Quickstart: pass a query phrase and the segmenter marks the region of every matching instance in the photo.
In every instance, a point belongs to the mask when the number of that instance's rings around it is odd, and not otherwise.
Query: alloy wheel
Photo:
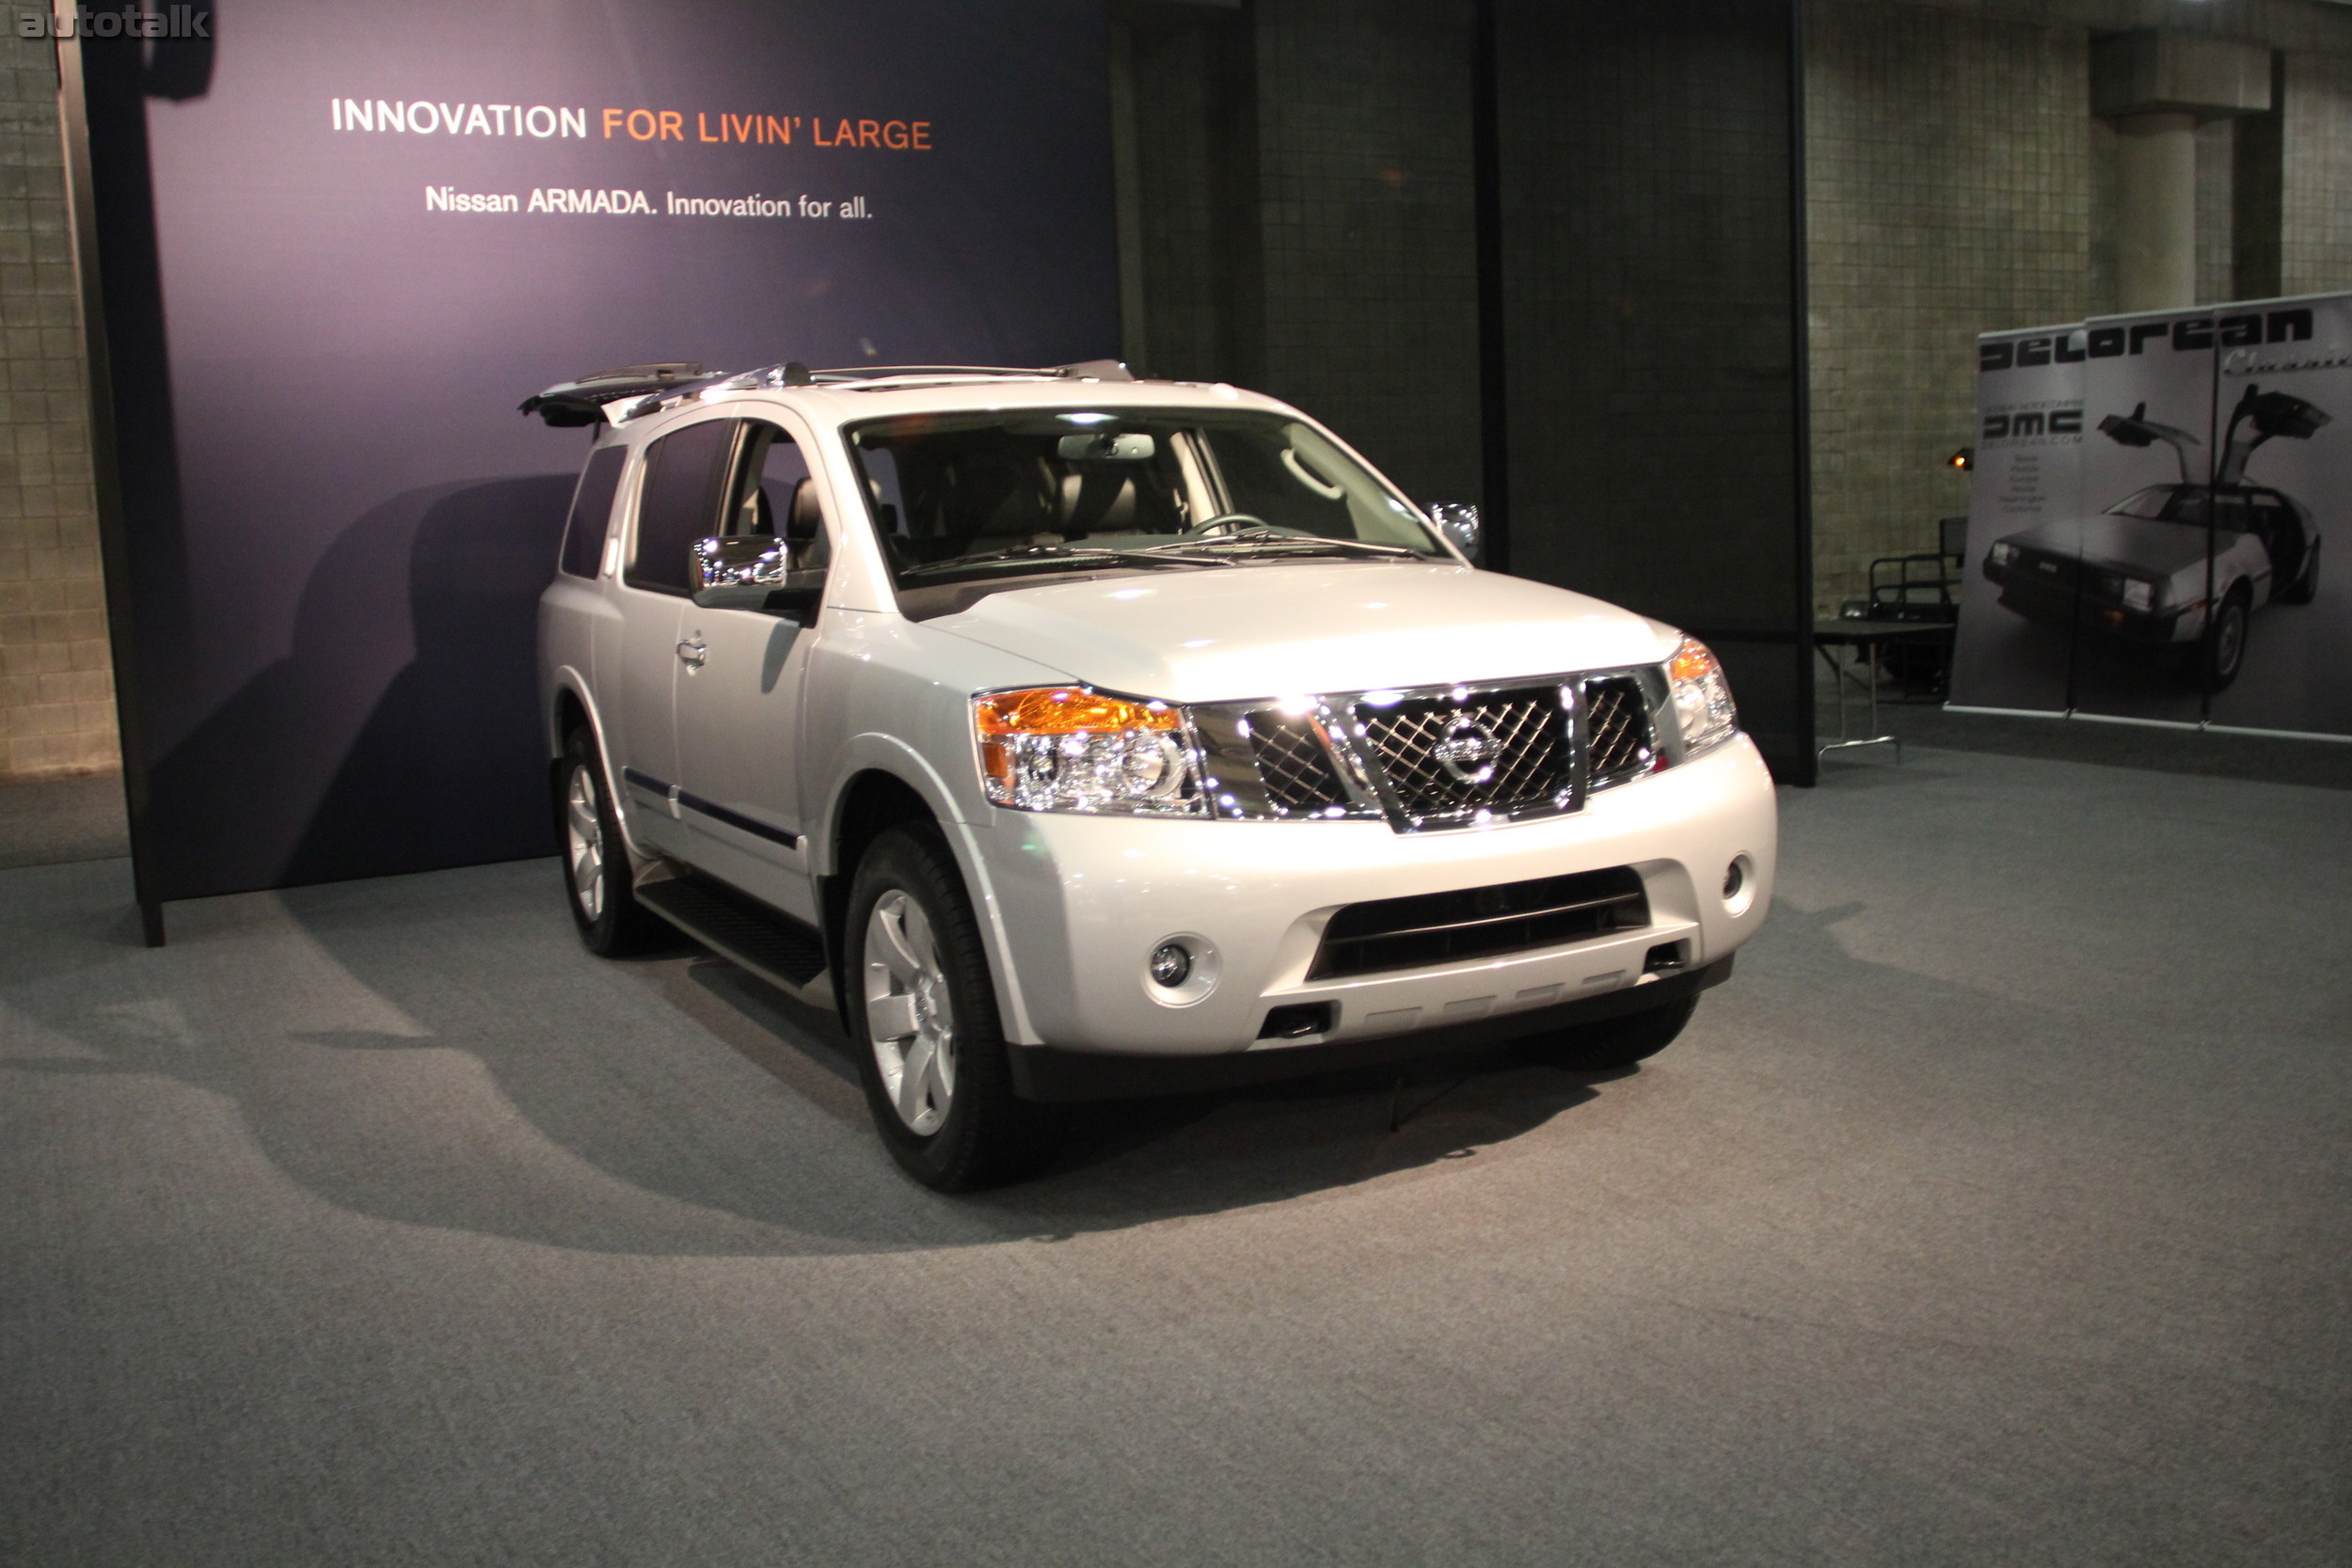
[[[574,766],[566,794],[565,821],[567,859],[573,893],[584,920],[592,925],[602,915],[604,904],[604,838],[594,781],[585,766]]]
[[[893,888],[875,902],[864,938],[864,990],[869,1037],[884,1091],[900,1119],[914,1133],[926,1136],[937,1132],[948,1116],[955,1089],[956,1066],[953,1009],[934,932],[922,908],[904,890]]]
[[[2216,626],[2213,665],[2216,674],[2225,681],[2235,673],[2244,651],[2247,628],[2247,617],[2243,607],[2233,600],[2225,605]]]

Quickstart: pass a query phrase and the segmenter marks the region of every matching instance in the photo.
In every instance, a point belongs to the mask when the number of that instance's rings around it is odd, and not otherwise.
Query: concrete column
[[[2196,304],[2196,130],[2201,120],[2265,113],[2270,107],[2270,52],[2263,45],[2216,37],[2148,29],[2094,40],[2090,57],[2092,112],[2112,121],[2118,134],[2119,180],[2116,242],[2120,309],[2126,312],[2187,307]]]
[[[2197,115],[2185,112],[2156,112],[2118,119],[2119,180],[2116,235],[2120,310],[2133,312],[2186,307],[2196,303],[2196,248],[2197,228],[2196,148]]]

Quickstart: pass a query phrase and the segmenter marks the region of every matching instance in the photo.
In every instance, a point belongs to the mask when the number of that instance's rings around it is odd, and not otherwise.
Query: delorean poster
[[[2352,601],[2323,573],[2326,533],[2344,530],[2352,491],[2352,455],[2337,414],[2352,408],[2352,296],[2328,296],[2099,319],[2081,325],[1980,339],[1979,454],[1953,686],[1955,704],[2312,733],[2352,734],[2352,694],[2329,676],[2352,651]]]

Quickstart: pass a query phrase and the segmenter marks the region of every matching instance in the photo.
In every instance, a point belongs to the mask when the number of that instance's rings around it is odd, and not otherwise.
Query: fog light
[[[1754,904],[1756,898],[1754,863],[1747,854],[1740,854],[1726,865],[1722,887],[1722,898],[1726,911],[1735,917],[1745,914]]]
[[[1149,962],[1149,972],[1154,983],[1171,990],[1182,987],[1191,975],[1193,961],[1191,953],[1180,942],[1168,942],[1159,945],[1152,954]]]

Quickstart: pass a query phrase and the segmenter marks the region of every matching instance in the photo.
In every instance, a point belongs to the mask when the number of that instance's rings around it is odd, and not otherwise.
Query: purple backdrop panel
[[[85,53],[137,639],[154,896],[168,898],[542,853],[550,847],[532,685],[532,621],[584,441],[516,414],[527,392],[611,364],[690,358],[720,370],[769,363],[1059,363],[1118,350],[1102,18],[1092,0],[860,0],[860,4],[710,0],[656,10],[538,0],[232,0],[214,10],[212,43],[91,44]]]

